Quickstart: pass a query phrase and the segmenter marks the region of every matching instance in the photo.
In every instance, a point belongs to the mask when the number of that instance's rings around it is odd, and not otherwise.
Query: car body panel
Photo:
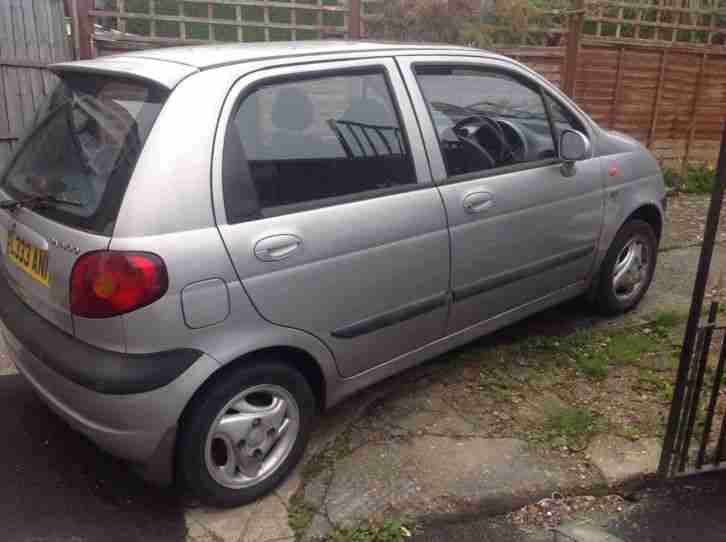
[[[23,300],[37,312],[69,334],[74,334],[74,323],[70,311],[68,289],[72,269],[80,253],[107,249],[110,238],[75,229],[51,220],[24,208],[13,211],[0,209],[0,252],[2,269],[7,274],[10,285]],[[48,251],[49,285],[43,285],[8,259],[6,252],[9,231],[13,231],[39,248]],[[111,318],[101,340],[107,347],[114,350],[123,350],[123,336],[118,334],[118,329]],[[85,329],[82,324],[78,329],[81,336],[86,337]],[[0,189],[0,199],[5,199],[9,197],[4,191]]]
[[[282,68],[258,71],[241,80],[230,95],[218,129],[225,130],[234,104],[245,89],[270,79],[303,74],[337,74],[371,68],[385,69],[407,130],[419,183],[399,193],[236,224],[220,224],[220,231],[246,290],[261,315],[272,323],[307,331],[326,343],[333,352],[341,375],[347,377],[440,338],[443,334],[447,313],[447,293],[449,281],[449,243],[445,217],[439,194],[430,182],[430,175],[414,116],[394,62],[390,59],[371,59],[366,61],[317,63],[295,68]],[[261,261],[255,254],[256,244],[275,236],[285,236],[300,239],[300,251],[281,261]],[[395,313],[409,309],[415,314],[418,304],[432,308],[393,324]],[[222,191],[221,171],[218,167],[212,180],[216,191]],[[216,157],[222,156],[225,137],[217,136]],[[225,216],[225,209],[214,208],[217,216]],[[376,327],[376,319],[385,324]],[[364,329],[369,322],[371,330]]]
[[[198,71],[196,67],[177,62],[171,62],[145,57],[133,57],[129,55],[115,55],[88,60],[51,64],[50,69],[57,73],[67,71],[116,75],[128,77],[133,77],[157,83],[168,89],[173,89],[184,79]]]
[[[513,167],[511,172],[485,172],[487,176],[467,175],[465,179],[447,178],[437,133],[415,73],[417,66],[440,65],[480,69],[523,76],[527,75],[524,70],[505,62],[489,59],[463,59],[457,56],[423,56],[411,55],[398,60],[412,96],[446,209],[451,237],[453,305],[446,333],[455,332],[566,287],[587,280],[592,268],[601,231],[603,214],[603,180],[599,160],[593,157],[578,162],[572,176],[565,176],[558,161],[553,160]],[[466,208],[466,199],[477,194],[487,194],[488,209],[474,213]]]

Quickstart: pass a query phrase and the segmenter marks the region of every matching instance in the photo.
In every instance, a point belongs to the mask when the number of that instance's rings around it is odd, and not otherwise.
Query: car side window
[[[426,65],[416,67],[416,75],[430,112],[438,136],[448,175],[455,176],[490,170],[503,167],[556,158],[557,154],[546,108],[539,88],[502,72],[467,66],[436,66]]]
[[[252,190],[225,190],[225,198],[256,198],[258,218],[286,211],[285,206],[301,204],[328,204],[330,199],[414,185],[417,180],[406,137],[385,76],[382,71],[278,80],[260,85],[243,99],[228,131],[225,147],[225,184],[250,181]],[[237,155],[245,156],[247,179],[229,179],[230,171],[240,170]],[[252,211],[249,201],[240,207]]]

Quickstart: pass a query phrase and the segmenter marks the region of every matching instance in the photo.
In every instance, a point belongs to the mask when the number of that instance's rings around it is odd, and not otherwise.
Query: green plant
[[[376,525],[372,523],[365,523],[355,527],[345,528],[337,528],[330,534],[326,540],[328,542],[402,542],[411,536],[410,531],[398,520],[387,520],[380,525]]]
[[[712,167],[702,164],[694,166],[689,164],[686,169],[686,173],[682,181],[680,188],[684,193],[698,193],[702,194],[711,193],[713,189],[715,178],[715,171]]]
[[[655,315],[653,319],[653,323],[656,327],[661,328],[665,328],[672,327],[682,321],[682,315],[674,311],[661,311]]]
[[[634,362],[639,360],[644,354],[656,351],[659,346],[657,338],[651,335],[647,335],[632,331],[629,333],[625,333],[613,336],[607,347],[607,353],[608,357],[620,362]]]
[[[577,353],[575,357],[577,367],[582,373],[591,378],[601,379],[607,377],[609,366],[608,361],[605,355],[601,352],[589,353],[583,352],[581,353]]]
[[[549,408],[546,413],[546,427],[551,436],[558,437],[573,438],[586,435],[594,431],[595,427],[595,417],[592,411],[584,407],[567,406],[558,406]]]
[[[680,177],[678,173],[672,168],[668,167],[664,167],[662,170],[665,184],[667,188],[674,188],[680,184]]]

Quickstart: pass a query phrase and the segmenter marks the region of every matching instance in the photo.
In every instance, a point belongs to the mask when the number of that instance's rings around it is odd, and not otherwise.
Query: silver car
[[[212,505],[233,506],[254,500],[277,486],[302,457],[317,412],[376,382],[564,300],[585,294],[609,314],[623,313],[640,302],[653,277],[665,206],[663,177],[655,158],[633,138],[601,129],[554,85],[523,65],[502,56],[469,48],[339,42],[190,47],[140,52],[52,66],[60,82],[39,109],[31,128],[0,176],[0,331],[18,369],[59,416],[102,448],[133,463],[149,479],[163,484],[176,480]]]

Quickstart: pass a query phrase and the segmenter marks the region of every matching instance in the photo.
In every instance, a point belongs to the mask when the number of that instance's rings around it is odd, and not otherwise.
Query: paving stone
[[[187,511],[187,526],[191,534],[192,527],[199,537],[200,528],[215,538],[217,542],[221,541],[228,542],[237,542],[251,518],[255,504],[251,504],[240,508],[225,510],[219,510],[203,508],[194,509]]]
[[[301,473],[304,466],[300,463],[293,471],[282,484],[282,485],[277,488],[275,492],[280,499],[288,506],[291,499],[299,489],[302,483],[302,478]]]
[[[242,542],[267,542],[276,541],[284,539],[294,538],[294,533],[288,523],[288,515],[287,510],[280,498],[273,494],[258,502],[254,509],[251,517],[239,541]]]
[[[637,479],[649,474],[656,472],[661,452],[661,440],[654,438],[644,439],[634,442],[612,435],[600,435],[592,441],[587,450],[588,456],[593,464],[599,469],[603,476],[610,485],[615,485]]]
[[[577,486],[580,482],[579,478],[564,465],[546,461],[530,452],[523,441],[511,439],[456,438],[436,436],[421,436],[406,442],[395,442],[366,446],[337,462],[332,482],[328,490],[325,507],[331,520],[338,525],[352,524],[362,519],[394,511],[399,514],[418,516],[437,511],[445,501],[454,501],[460,506],[485,508],[503,499],[510,501],[533,495],[547,495],[555,490],[563,490]]]
[[[395,424],[413,433],[428,433],[455,436],[476,434],[477,430],[476,426],[457,415],[452,413],[443,413],[428,411],[417,411],[397,419],[393,420]]]
[[[329,534],[333,529],[333,527],[326,517],[325,515],[319,513],[314,516],[308,529],[303,538],[304,542],[311,542],[320,540]]]
[[[566,524],[554,530],[554,542],[623,542],[620,538],[589,525],[581,524]]]

